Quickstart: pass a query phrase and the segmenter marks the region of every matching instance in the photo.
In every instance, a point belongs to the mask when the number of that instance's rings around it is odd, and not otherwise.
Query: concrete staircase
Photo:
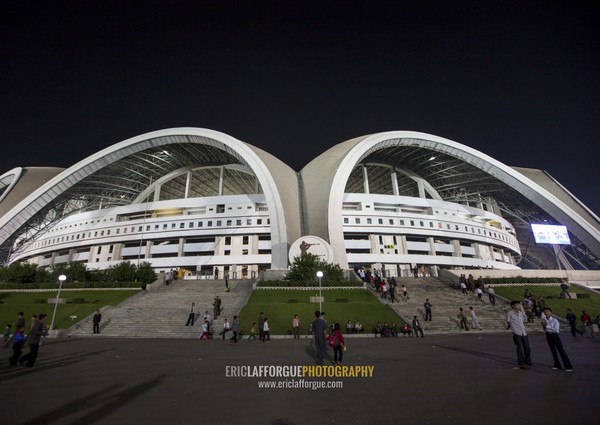
[[[426,278],[397,278],[397,284],[400,289],[404,284],[408,291],[409,298],[406,302],[402,297],[393,304],[388,300],[384,301],[406,321],[410,324],[415,314],[419,319],[425,334],[449,334],[467,332],[459,328],[459,307],[462,307],[467,317],[468,324],[470,325],[469,307],[472,306],[476,312],[482,331],[473,330],[469,332],[506,332],[506,312],[510,307],[505,301],[496,296],[496,306],[490,303],[486,292],[484,290],[483,301],[479,301],[476,296],[469,291],[467,296],[462,294],[460,290],[452,287],[440,279],[433,277]],[[424,322],[425,312],[423,305],[427,297],[432,305],[432,321]],[[539,320],[534,325],[528,326],[528,330],[535,331],[539,329]],[[375,294],[378,298],[380,294]]]
[[[202,318],[206,309],[213,317],[213,330],[215,338],[222,329],[223,319],[227,318],[231,324],[234,315],[237,315],[248,300],[252,292],[252,282],[248,280],[229,280],[230,292],[225,292],[224,281],[198,280],[180,280],[151,292],[143,291],[116,306],[102,309],[101,333],[97,335],[92,334],[92,320],[93,314],[76,324],[68,330],[68,336],[167,338],[197,338],[201,331]],[[212,303],[216,295],[222,299],[223,312],[218,319],[214,319]],[[194,326],[184,326],[187,320],[192,302],[196,303],[197,321]]]

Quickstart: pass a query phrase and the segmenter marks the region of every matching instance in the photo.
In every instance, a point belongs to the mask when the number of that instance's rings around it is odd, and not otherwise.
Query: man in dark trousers
[[[431,321],[432,319],[432,305],[427,298],[424,304],[425,314],[425,321]]]
[[[186,322],[185,326],[191,325],[192,326],[194,325],[195,315],[195,303],[192,303],[191,306],[190,312],[188,316],[187,322]]]
[[[566,372],[571,372],[573,368],[569,358],[562,344],[559,334],[559,322],[552,314],[552,310],[546,306],[543,311],[544,318],[542,320],[542,325],[546,334],[546,338],[554,360],[553,370],[557,370],[562,369],[561,366],[558,355],[560,355]]]
[[[325,333],[327,326],[327,322],[323,319],[324,315],[320,311],[316,311],[315,314],[316,319],[313,321],[312,326],[313,334],[316,350],[316,359],[319,364],[323,364],[323,359],[325,358],[326,350],[326,342]]]
[[[566,318],[570,326],[572,336],[575,337],[577,332],[578,333],[583,336],[583,332],[578,329],[577,330],[576,323],[577,319],[574,313],[572,313],[571,309],[567,309],[567,313]]]
[[[38,318],[34,324],[27,337],[27,341],[30,349],[30,351],[19,359],[19,364],[23,365],[25,363],[25,367],[33,367],[37,358],[38,354],[39,346],[42,336],[45,335],[46,318],[46,314],[41,313]]]
[[[102,316],[99,309],[98,309],[93,317],[93,334],[99,334],[100,332],[100,324]]]

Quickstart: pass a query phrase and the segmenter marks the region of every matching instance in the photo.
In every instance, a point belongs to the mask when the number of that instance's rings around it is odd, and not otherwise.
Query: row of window
[[[461,227],[464,227],[464,231],[468,233],[476,234],[491,237],[502,240],[508,243],[513,243],[512,239],[503,234],[489,230],[477,228],[455,224],[446,223],[446,229],[444,229],[443,223],[439,222],[437,224],[437,229],[457,231],[461,231]],[[422,220],[406,220],[411,227],[427,227],[426,222]],[[358,217],[354,217],[354,225],[360,225],[364,218]],[[427,221],[429,228],[436,228],[434,221]],[[373,218],[366,218],[366,224],[369,225],[373,224]],[[377,218],[377,224],[382,225],[385,223],[383,218]],[[395,219],[387,219],[390,226],[395,226]],[[350,217],[344,217],[343,222],[346,224],[350,224]],[[399,223],[400,226],[405,226],[405,220],[400,218]]]
[[[34,248],[39,248],[60,243],[79,240],[95,237],[111,236],[111,230],[114,231],[113,235],[132,233],[140,233],[144,231],[144,225],[125,227],[113,229],[101,230],[91,232],[62,236],[38,242],[34,244]],[[145,225],[145,232],[182,229],[186,229],[186,224],[188,229],[208,227],[223,227],[223,220],[208,220],[204,221],[195,221],[171,223],[166,223],[150,225]],[[247,218],[245,219],[237,219],[225,220],[225,227],[242,227],[243,225],[250,226],[254,223],[258,226],[265,225],[270,225],[270,219],[256,218]]]

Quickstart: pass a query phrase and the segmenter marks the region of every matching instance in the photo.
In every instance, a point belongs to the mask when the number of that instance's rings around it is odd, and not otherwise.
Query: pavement
[[[600,370],[600,340],[561,335],[575,369],[572,373],[551,370],[552,358],[543,334],[530,335],[534,366],[527,370],[514,369],[516,354],[510,333],[484,334],[471,332],[460,335],[434,335],[418,338],[377,339],[373,338],[349,339],[344,361],[345,374],[373,372],[371,377],[348,376],[328,378],[228,377],[233,371],[261,372],[251,366],[265,366],[262,373],[295,371],[297,366],[316,366],[309,339],[277,339],[269,343],[247,342],[146,339],[90,338],[45,339],[37,363],[33,368],[0,366],[0,423],[9,425],[178,424],[251,424],[290,425],[314,423],[333,424],[503,424],[599,424],[600,414],[597,399]],[[342,385],[342,388],[258,388],[264,380],[281,386],[318,385]],[[0,352],[6,359],[12,351],[4,347]],[[329,373],[333,367],[311,370]],[[330,351],[324,365],[332,365]]]

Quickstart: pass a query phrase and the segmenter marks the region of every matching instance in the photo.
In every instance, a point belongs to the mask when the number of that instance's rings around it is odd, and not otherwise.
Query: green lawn
[[[294,314],[298,314],[301,320],[302,335],[306,334],[311,322],[315,319],[314,313],[319,307],[318,303],[309,303],[309,297],[318,295],[318,291],[292,290],[255,290],[249,301],[240,313],[240,328],[246,335],[251,328],[253,322],[258,322],[259,312],[264,312],[269,322],[271,334],[287,334],[292,328],[291,324]],[[322,308],[326,313],[326,318],[329,323],[339,322],[344,333],[347,320],[354,322],[359,321],[363,324],[365,332],[370,332],[377,321],[390,323],[395,322],[399,329],[404,322],[390,307],[379,302],[369,290],[357,289],[355,290],[328,290],[322,291],[324,302]]]
[[[559,286],[512,286],[497,285],[493,287],[497,294],[511,300],[521,300],[522,302],[526,288],[530,291],[536,299],[540,296],[544,297],[546,306],[551,308],[556,316],[564,318],[566,315],[566,309],[570,308],[579,320],[582,310],[586,310],[594,320],[600,313],[600,296],[597,292],[573,286],[569,288],[571,294],[584,294],[589,294],[589,298],[567,299],[562,299],[559,297],[561,290]]]
[[[67,298],[67,304],[59,304],[55,319],[54,328],[68,328],[76,322],[70,319],[72,315],[76,316],[81,320],[96,310],[108,305],[116,305],[140,291],[121,290],[117,291],[105,290],[107,291],[87,291],[61,292],[61,298]],[[0,293],[0,321],[3,331],[7,323],[13,324],[16,320],[18,311],[25,312],[26,326],[28,329],[31,315],[43,313],[47,314],[47,326],[51,322],[55,304],[47,304],[47,299],[56,297],[57,291],[28,293],[24,292],[14,293]]]

